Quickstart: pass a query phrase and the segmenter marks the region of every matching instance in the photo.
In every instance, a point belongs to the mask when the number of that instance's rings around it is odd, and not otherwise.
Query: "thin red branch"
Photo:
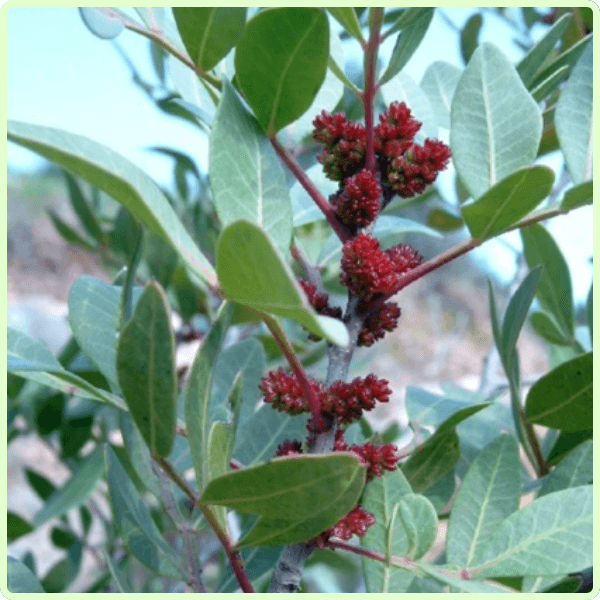
[[[313,424],[316,431],[323,431],[328,430],[329,426],[321,414],[321,408],[319,399],[316,395],[301,364],[284,332],[273,318],[265,318],[264,320],[272,335],[287,360],[299,383],[302,389],[309,406],[313,419]]]
[[[365,126],[367,134],[366,167],[373,175],[376,175],[376,164],[374,148],[375,137],[374,128],[374,101],[377,91],[377,87],[375,82],[377,65],[377,59],[380,40],[380,30],[382,25],[383,15],[383,8],[372,8],[370,12],[370,32],[369,39],[366,46],[364,59],[365,61],[365,88],[363,94],[363,98],[365,118]]]
[[[227,534],[223,529],[217,519],[211,507],[201,502],[199,498],[196,494],[186,483],[166,459],[157,455],[153,455],[154,461],[162,468],[165,473],[194,503],[202,513],[206,520],[217,536],[223,547],[230,563],[233,572],[242,590],[247,593],[255,593],[252,585],[240,556],[234,549],[232,544]]]
[[[305,190],[322,212],[338,237],[343,242],[349,240],[350,236],[343,226],[338,220],[332,207],[323,196],[306,174],[303,168],[299,165],[295,159],[280,143],[274,135],[268,136],[272,145],[279,157]]]

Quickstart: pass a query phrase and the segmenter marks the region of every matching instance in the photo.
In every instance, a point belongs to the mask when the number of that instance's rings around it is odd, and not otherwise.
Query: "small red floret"
[[[383,338],[387,332],[393,331],[397,326],[401,311],[397,304],[393,302],[389,302],[384,304],[376,314],[370,316],[364,321],[362,330],[359,334],[357,346],[362,346],[369,347],[378,340]]]
[[[381,187],[375,177],[368,170],[363,170],[355,175],[346,179],[342,190],[337,194],[333,196],[332,203],[340,220],[353,231],[360,227],[366,227],[375,220],[380,208]]]

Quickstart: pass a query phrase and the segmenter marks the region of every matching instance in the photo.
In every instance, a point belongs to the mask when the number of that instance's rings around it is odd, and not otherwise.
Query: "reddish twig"
[[[210,506],[202,503],[196,494],[179,475],[166,459],[157,455],[153,455],[154,461],[162,468],[165,473],[194,503],[202,513],[204,517],[217,536],[223,547],[230,563],[233,572],[242,590],[247,593],[255,593],[252,585],[239,554],[235,551],[227,533],[223,530]]]
[[[365,81],[365,87],[362,97],[364,106],[365,120],[365,126],[367,133],[366,167],[373,175],[377,175],[377,167],[375,158],[374,145],[375,138],[374,129],[374,99],[377,92],[377,87],[375,82],[377,65],[378,50],[380,42],[380,30],[382,25],[383,15],[383,8],[372,8],[370,12],[370,32],[369,39],[366,45],[364,59]]]
[[[336,217],[334,209],[326,200],[313,183],[308,177],[305,172],[295,159],[280,143],[274,135],[268,136],[272,145],[279,157],[323,213],[332,228],[341,241],[344,242],[350,239],[350,235]]]

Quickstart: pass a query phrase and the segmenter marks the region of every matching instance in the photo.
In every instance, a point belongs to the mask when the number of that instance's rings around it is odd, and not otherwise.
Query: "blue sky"
[[[162,185],[170,185],[172,161],[147,150],[153,145],[174,147],[194,157],[202,170],[207,169],[207,138],[197,128],[158,110],[132,82],[130,72],[111,43],[94,37],[83,24],[76,8],[34,8],[10,7],[7,14],[7,63],[7,108],[8,118],[60,128],[86,136],[115,149],[147,172]],[[548,226],[567,256],[573,275],[575,296],[580,301],[585,298],[591,279],[591,268],[587,262],[592,246],[592,207],[585,208],[555,220]],[[424,41],[404,70],[418,82],[429,64],[440,59],[463,68],[457,36],[437,11]],[[509,59],[516,62],[522,54],[512,40],[515,32],[490,13],[485,19],[480,41],[490,41],[500,46]],[[126,30],[117,39],[145,79],[156,81],[149,60],[149,41]],[[514,271],[513,255],[501,243],[492,241],[478,251],[478,256],[495,270],[502,280],[510,280]],[[8,167],[20,171],[33,171],[46,163],[35,155],[10,143],[7,152]],[[444,15],[460,28],[472,12],[471,8],[443,8]],[[543,161],[555,170],[561,165],[559,157]],[[518,234],[508,234],[505,239],[518,246],[520,242]],[[381,52],[391,52],[391,38]],[[440,130],[440,137],[447,140],[447,132]]]

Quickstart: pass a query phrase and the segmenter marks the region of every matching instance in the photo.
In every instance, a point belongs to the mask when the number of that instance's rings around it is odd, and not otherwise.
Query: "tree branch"
[[[163,470],[168,477],[190,498],[199,509],[206,520],[217,536],[223,547],[230,563],[233,572],[242,590],[247,593],[255,593],[251,583],[239,554],[235,551],[227,534],[222,528],[217,519],[211,507],[201,502],[199,498],[196,494],[179,475],[167,460],[157,455],[153,455],[153,459]]]

